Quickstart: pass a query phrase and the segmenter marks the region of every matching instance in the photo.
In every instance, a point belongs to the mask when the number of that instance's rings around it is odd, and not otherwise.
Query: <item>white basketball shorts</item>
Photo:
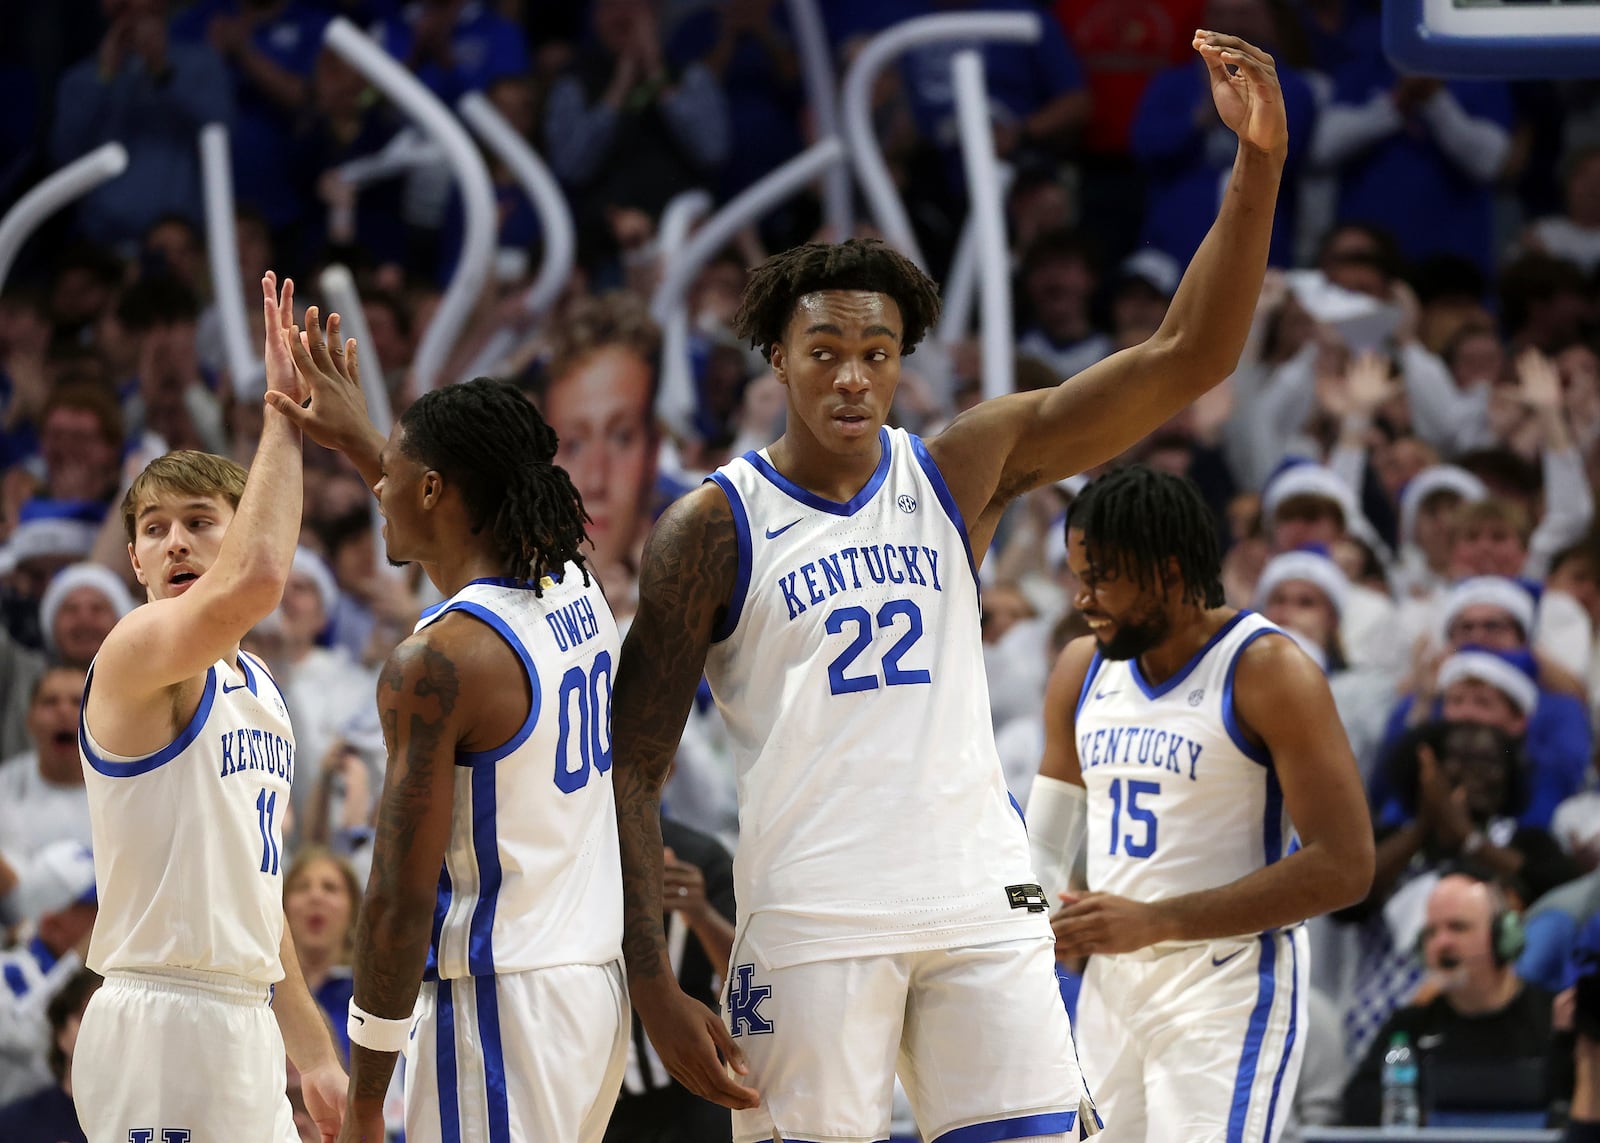
[[[603,1137],[625,1073],[630,1030],[629,1008],[621,961],[602,966],[574,965],[525,972],[424,983],[418,1004],[418,1018],[407,1053],[405,1081],[407,1143],[597,1143]]]
[[[751,1067],[744,1081],[763,1094],[758,1109],[733,1112],[734,1143],[781,1140],[817,1143],[869,1143],[889,1138],[895,1076],[897,1070],[922,1133],[929,1143],[967,1143],[1063,1134],[1075,1139],[1095,1112],[1075,1060],[1071,1029],[1054,973],[1053,946],[1049,938],[812,962],[774,969],[765,964],[750,931],[740,931],[723,997],[723,1018]]]
[[[1304,1053],[1309,967],[1306,930],[1299,926],[1291,931],[1120,955],[1091,957],[1079,998],[1075,1026],[1084,1075],[1098,1099],[1106,1124],[1103,1143],[1276,1143],[1294,1099]]]
[[[78,1116],[89,1143],[203,1143],[225,1140],[241,1143],[299,1143],[287,1095],[286,1051],[270,1002],[269,987],[213,974],[165,972],[111,973],[87,1005],[73,1053],[72,1082]]]

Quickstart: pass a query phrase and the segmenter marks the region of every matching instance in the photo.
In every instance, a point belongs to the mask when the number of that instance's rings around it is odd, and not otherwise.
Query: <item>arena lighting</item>
[[[979,276],[981,283],[981,380],[985,400],[1014,391],[1014,350],[1007,242],[1001,182],[988,107],[988,96],[982,56],[977,50],[963,49],[954,55],[952,69],[963,163],[969,187],[969,225],[977,234]]]
[[[999,40],[1032,43],[1042,36],[1042,16],[1036,12],[1010,13],[953,13],[915,18],[885,29],[866,43],[845,76],[842,97],[842,126],[856,174],[877,223],[888,241],[924,270],[928,267],[913,233],[904,205],[894,187],[874,131],[871,116],[871,94],[879,72],[893,60],[910,49],[938,42]]]
[[[701,267],[733,239],[742,228],[757,221],[779,203],[845,160],[845,145],[836,137],[825,137],[739,193],[687,240],[675,257],[663,260],[662,277],[651,299],[651,314],[665,332],[678,315],[685,315],[687,293]],[[688,383],[686,314],[679,325],[683,342],[675,359],[663,352],[663,396],[671,370],[683,370],[672,382],[681,387]],[[692,384],[688,392],[692,403]]]
[[[207,252],[226,359],[235,394],[242,399],[259,399],[265,388],[265,365],[258,350],[252,346],[249,322],[245,312],[235,225],[235,200],[232,179],[230,134],[226,125],[215,121],[200,128],[199,144]]]
[[[661,333],[660,373],[655,413],[679,434],[691,437],[695,436],[694,415],[697,402],[689,359],[687,307],[680,298],[660,323]],[[693,227],[709,213],[714,204],[712,195],[702,188],[680,192],[667,203],[659,221],[656,254],[659,265],[670,265],[681,256]]]
[[[397,105],[443,153],[460,191],[464,221],[462,250],[455,271],[434,316],[423,333],[412,368],[420,390],[437,387],[445,363],[490,276],[498,228],[496,202],[487,167],[469,135],[444,104],[397,61],[347,19],[337,16],[328,26],[323,41]]]
[[[456,104],[457,111],[493,154],[505,164],[529,198],[541,225],[542,262],[534,281],[522,297],[521,309],[528,318],[536,318],[551,308],[570,277],[575,261],[575,228],[569,205],[550,169],[529,144],[482,93],[475,91],[464,94]],[[517,334],[513,329],[501,328],[491,334],[462,376],[467,379],[495,371],[517,343]]]
[[[841,135],[833,64],[823,21],[815,0],[787,0],[787,9],[796,42],[807,102],[814,117],[817,137],[822,138]],[[834,241],[841,242],[852,236],[854,229],[852,190],[849,170],[841,164],[829,169],[823,179],[824,221]]]
[[[108,142],[66,165],[42,181],[19,199],[0,221],[0,292],[3,290],[16,257],[26,239],[53,213],[107,181],[122,174],[128,163],[128,152],[119,142]]]

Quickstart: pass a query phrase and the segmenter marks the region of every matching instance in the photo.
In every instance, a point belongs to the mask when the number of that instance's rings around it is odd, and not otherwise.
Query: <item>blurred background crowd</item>
[[[1275,54],[1292,132],[1268,280],[1236,375],[1123,457],[1190,475],[1215,509],[1230,605],[1262,609],[1324,666],[1371,795],[1379,874],[1361,906],[1318,922],[1301,1123],[1376,1122],[1379,1062],[1393,1030],[1407,1030],[1424,1060],[1502,1066],[1496,1110],[1558,1120],[1586,1073],[1583,926],[1600,908],[1600,786],[1592,763],[1600,689],[1600,534],[1592,526],[1600,444],[1600,82],[1461,82],[1395,74],[1381,53],[1376,6],[1353,0],[817,0],[837,72],[873,34],[908,18],[946,11],[1039,11],[1040,42],[983,46],[996,149],[1012,173],[1004,204],[1013,281],[1017,387],[1048,386],[1153,333],[1216,209],[1234,154],[1189,41],[1197,26],[1241,35]],[[197,129],[216,121],[231,129],[237,249],[229,260],[251,298],[265,269],[296,278],[298,302],[318,302],[318,273],[337,262],[353,271],[371,335],[360,351],[399,411],[424,383],[408,368],[463,248],[463,211],[447,166],[434,160],[358,175],[405,144],[403,117],[321,39],[338,15],[364,29],[446,103],[479,90],[534,147],[559,180],[577,228],[577,265],[549,313],[529,319],[520,303],[541,261],[541,218],[510,171],[490,158],[499,221],[493,268],[444,373],[454,378],[499,337],[491,371],[522,385],[552,424],[592,519],[590,559],[626,625],[643,538],[660,509],[719,464],[782,433],[785,395],[761,357],[728,332],[746,272],[769,253],[828,234],[816,192],[787,200],[699,269],[689,294],[692,409],[658,416],[661,334],[646,303],[662,271],[658,226],[665,204],[696,187],[725,202],[816,139],[788,5],[776,0],[54,0],[13,10],[0,56],[0,211],[55,169],[112,139],[128,148],[129,168],[53,219],[26,244],[0,296],[0,914],[11,935],[0,973],[0,1139],[77,1139],[68,1072],[77,1017],[96,982],[80,960],[95,910],[76,722],[86,669],[108,629],[144,596],[130,577],[119,496],[145,461],[170,449],[200,448],[248,461],[259,431],[260,398],[228,373],[202,211]],[[306,976],[340,1032],[350,989],[347,961],[385,759],[373,699],[376,669],[434,595],[415,570],[386,566],[363,482],[341,458],[307,443],[303,544],[279,612],[249,638],[289,696],[299,746],[286,907]],[[983,629],[995,728],[1010,788],[1024,801],[1040,758],[1044,680],[1064,642],[1082,633],[1060,522],[1077,480],[1030,494],[1007,515],[984,566]],[[714,1000],[719,979],[708,931],[733,915],[730,857],[739,833],[731,760],[708,690],[693,712],[667,792],[677,958],[686,988]],[[968,211],[949,67],[956,43],[909,51],[873,89],[873,123],[932,273],[945,276]],[[928,436],[980,398],[976,330],[943,330],[906,361],[894,419]],[[685,1096],[639,1034],[612,1139],[726,1139],[726,1119]],[[1440,1114],[1474,1094],[1440,1079],[1427,1094]],[[1465,865],[1493,883],[1487,895],[1452,873]]]

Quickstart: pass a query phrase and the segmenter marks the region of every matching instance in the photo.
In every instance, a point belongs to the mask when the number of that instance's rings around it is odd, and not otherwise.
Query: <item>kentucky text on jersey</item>
[[[275,733],[257,728],[245,729],[241,728],[220,734],[221,758],[220,777],[227,777],[234,774],[250,772],[264,772],[272,774],[293,783],[294,743]]]
[[[581,598],[546,615],[544,619],[561,651],[576,647],[598,635],[600,628],[593,605],[587,598]]]
[[[1203,753],[1203,744],[1178,733],[1152,727],[1107,727],[1085,732],[1079,736],[1078,748],[1081,765],[1086,769],[1104,765],[1133,763],[1182,775],[1186,773],[1191,782],[1197,780],[1197,768]]]
[[[777,583],[791,621],[804,613],[809,606],[814,606],[842,592],[863,589],[863,573],[876,586],[888,583],[930,587],[935,591],[942,591],[939,575],[939,552],[927,546],[882,544],[859,547],[846,547],[832,554],[800,565],[798,569],[778,576]]]

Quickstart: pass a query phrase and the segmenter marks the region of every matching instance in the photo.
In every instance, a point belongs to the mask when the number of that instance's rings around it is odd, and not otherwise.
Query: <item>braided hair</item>
[[[801,297],[826,290],[857,290],[890,295],[898,305],[904,325],[900,352],[908,356],[937,319],[942,306],[936,286],[914,263],[880,240],[853,239],[838,244],[808,243],[770,257],[752,272],[734,319],[734,332],[742,339],[746,338],[770,360],[772,345],[781,341]]]
[[[1210,608],[1224,605],[1220,550],[1215,519],[1192,481],[1137,464],[1112,470],[1091,481],[1069,507],[1064,527],[1083,531],[1092,575],[1102,568],[1133,576],[1141,590],[1169,587],[1168,561],[1176,560],[1184,601]]]
[[[590,575],[580,547],[589,540],[585,525],[590,519],[567,471],[553,462],[559,439],[534,406],[515,386],[500,380],[483,377],[423,393],[402,415],[404,450],[415,459],[459,485],[476,535],[488,527],[509,575],[531,580],[538,594],[542,578],[572,562],[580,565],[587,585]]]

